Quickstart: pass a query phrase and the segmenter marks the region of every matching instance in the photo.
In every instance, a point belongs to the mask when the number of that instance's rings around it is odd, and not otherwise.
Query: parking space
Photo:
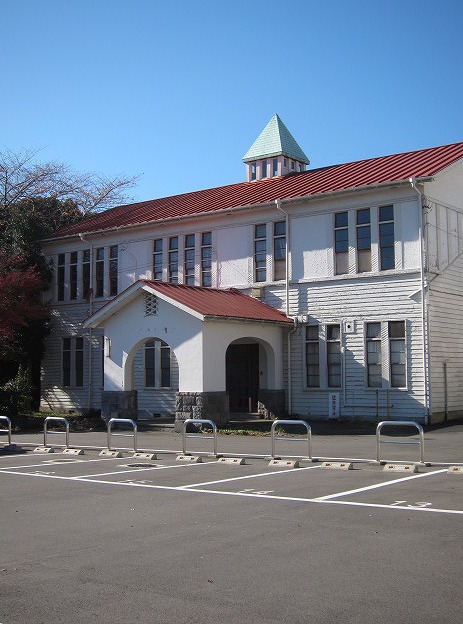
[[[225,495],[288,500],[309,504],[325,503],[347,505],[382,506],[397,510],[411,510],[463,514],[463,477],[448,473],[448,468],[421,466],[417,474],[408,474],[385,471],[383,466],[365,462],[352,464],[352,470],[335,469],[326,469],[321,462],[300,461],[299,467],[273,467],[266,458],[246,458],[244,465],[221,462],[213,457],[203,457],[201,463],[184,463],[176,459],[176,455],[163,454],[154,460],[132,458],[129,453],[124,457],[99,457],[97,452],[87,452],[86,456],[68,457],[58,453],[48,454],[30,453],[6,456],[0,458],[0,472],[3,476],[12,475],[84,482],[85,483],[143,487],[147,489],[168,489],[180,492],[195,492],[213,495]]]
[[[215,624],[223,619],[232,624],[250,621],[254,624],[304,623],[312,619],[322,624],[355,623],[424,622],[428,624],[459,621],[463,603],[459,581],[463,549],[460,536],[463,517],[463,475],[448,473],[448,465],[420,466],[418,473],[392,472],[370,461],[354,462],[352,470],[322,468],[322,463],[302,460],[297,468],[269,466],[269,438],[247,439],[234,436],[220,441],[220,448],[246,455],[246,464],[227,463],[206,455],[199,464],[176,460],[182,445],[178,436],[158,434],[141,435],[141,447],[161,450],[153,461],[124,451],[122,457],[99,457],[99,450],[86,447],[84,455],[71,456],[58,452],[47,454],[33,452],[32,435],[26,452],[0,455],[0,521],[2,529],[0,621],[4,624],[60,624],[64,621],[82,624],[92,621],[198,624]],[[375,447],[374,435],[363,438],[315,438],[314,449],[322,449],[329,456],[371,457]],[[436,459],[452,460],[460,451],[459,435],[436,435]],[[82,446],[96,447],[105,445],[104,435],[81,435]],[[278,451],[287,452],[283,441]],[[194,440],[195,451],[203,446]]]

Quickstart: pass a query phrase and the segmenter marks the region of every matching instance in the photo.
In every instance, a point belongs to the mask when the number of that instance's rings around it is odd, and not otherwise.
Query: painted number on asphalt
[[[418,501],[414,503],[408,503],[408,501],[404,500],[400,501],[396,501],[392,503],[391,502],[391,506],[400,506],[415,507],[419,507],[424,508],[433,506],[431,502],[426,502]]]

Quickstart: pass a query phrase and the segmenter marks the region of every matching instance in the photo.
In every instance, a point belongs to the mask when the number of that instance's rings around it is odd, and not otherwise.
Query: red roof
[[[463,157],[463,143],[453,144],[326,167],[269,179],[228,185],[179,195],[120,206],[91,216],[82,222],[59,230],[53,237],[58,237],[131,226],[145,223],[209,213],[239,207],[268,203],[273,201],[321,194],[393,182],[407,181],[410,177],[417,178],[432,176]]]
[[[261,302],[234,289],[216,289],[174,284],[158,281],[140,280],[141,283],[145,284],[159,293],[204,316],[284,323],[292,324],[292,320],[283,313],[268,305]]]

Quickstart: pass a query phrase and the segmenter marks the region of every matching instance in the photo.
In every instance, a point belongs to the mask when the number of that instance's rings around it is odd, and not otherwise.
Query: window
[[[173,237],[169,239],[169,257],[168,268],[169,272],[168,277],[170,283],[178,284],[178,237]]]
[[[167,344],[159,340],[152,340],[145,343],[144,355],[145,359],[145,387],[150,388],[165,388],[171,386],[171,382],[170,359],[171,359],[170,348]]]
[[[405,348],[405,321],[392,321],[388,323],[389,346],[390,368],[390,383],[391,387],[406,387],[406,371]]]
[[[82,258],[82,298],[88,298],[90,294],[90,250],[88,249],[83,251]]]
[[[77,252],[70,252],[70,277],[69,275],[70,282],[70,299],[73,300],[77,299],[77,286],[78,282],[77,277],[77,270],[78,256]]]
[[[157,239],[153,241],[153,280],[162,280],[163,270],[163,243],[162,239]]]
[[[367,385],[371,387],[382,388],[380,387],[401,388],[406,387],[407,383],[406,376],[406,326],[405,321],[389,321],[384,323],[377,322],[367,323],[366,353],[367,373]]]
[[[84,341],[83,337],[67,337],[62,339],[62,383],[64,387],[84,387]]]
[[[348,212],[335,213],[335,274],[348,274],[348,269]]]
[[[356,214],[356,227],[357,249],[357,272],[367,272],[371,271],[371,237],[370,214],[370,208],[366,209],[358,210]]]
[[[274,176],[278,176],[278,159],[273,159],[272,164],[272,175]]]
[[[83,364],[84,360],[83,353],[84,348],[83,345],[83,338],[78,336],[75,340],[75,385],[78,387],[83,387]]]
[[[319,355],[320,351],[319,334],[319,325],[308,325],[306,328],[306,379],[307,387],[312,388],[316,388],[320,387],[320,372]]]
[[[262,179],[267,177],[267,170],[268,164],[266,160],[263,160],[261,164],[261,177]]]
[[[394,207],[391,205],[387,206],[379,207],[379,242],[380,264],[380,270],[395,269],[394,231]]]
[[[366,340],[366,346],[367,352],[366,356],[367,382],[368,387],[382,387],[382,375],[381,352],[381,323],[377,322],[372,323],[367,323]]]
[[[284,221],[275,222],[273,227],[274,241],[274,280],[280,280],[285,279],[286,275],[286,225]]]
[[[327,325],[326,330],[326,347],[327,367],[328,387],[335,388],[341,387],[342,360],[341,353],[341,340],[340,327],[339,323],[334,325]]]
[[[96,248],[95,273],[95,284],[96,288],[95,297],[102,297],[104,294],[104,260],[105,252],[104,248]]]
[[[63,338],[62,343],[62,382],[65,387],[71,385],[71,338]]]
[[[118,246],[116,245],[110,247],[109,252],[109,293],[111,297],[117,295],[118,289]]]
[[[206,287],[212,287],[212,236],[211,232],[204,232],[201,237],[201,286]]]
[[[254,278],[256,282],[262,282],[266,281],[266,224],[259,224],[254,226]]]
[[[57,274],[57,301],[64,301],[65,277],[65,255],[66,254],[62,253],[58,255]]]
[[[184,283],[188,285],[194,285],[195,281],[195,234],[190,234],[185,236],[184,243]]]
[[[256,169],[256,163],[252,163],[251,166],[251,180],[256,180],[256,174],[257,176]]]

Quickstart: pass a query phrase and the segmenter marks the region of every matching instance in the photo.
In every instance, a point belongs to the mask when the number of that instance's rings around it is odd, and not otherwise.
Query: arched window
[[[145,387],[150,388],[167,388],[171,387],[171,351],[169,345],[160,340],[151,340],[145,343],[144,356],[145,380]]]

